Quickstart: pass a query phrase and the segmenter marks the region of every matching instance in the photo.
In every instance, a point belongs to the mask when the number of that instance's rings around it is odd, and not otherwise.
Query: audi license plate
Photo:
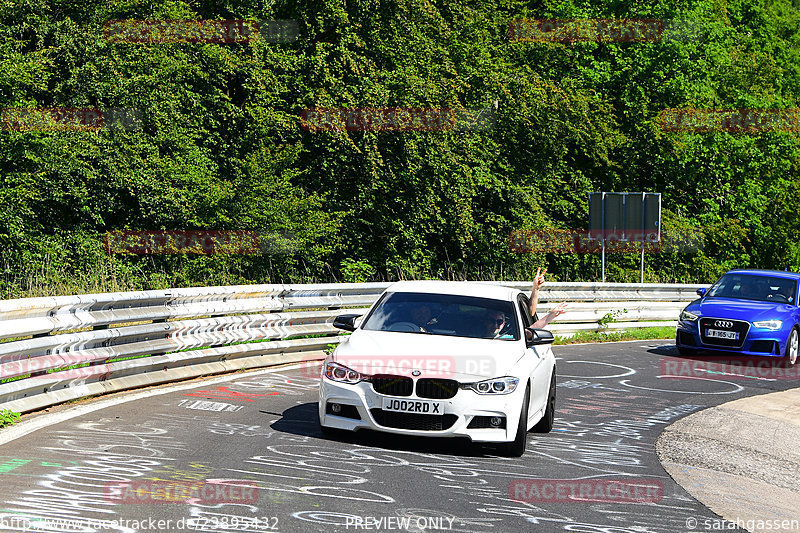
[[[706,330],[706,337],[712,337],[724,339],[738,340],[739,335],[738,332],[710,329]]]
[[[428,414],[439,415],[443,414],[443,402],[437,402],[414,400],[404,400],[383,398],[383,410],[397,412],[421,414]]]

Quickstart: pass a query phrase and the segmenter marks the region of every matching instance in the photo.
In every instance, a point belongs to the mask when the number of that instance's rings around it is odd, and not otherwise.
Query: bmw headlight
[[[487,395],[489,394],[504,395],[509,394],[514,392],[519,382],[519,378],[507,377],[501,377],[474,383],[463,384],[461,388],[469,389],[479,394]]]
[[[693,322],[697,320],[699,316],[685,310],[683,310],[680,315],[679,321],[689,322]]]
[[[757,321],[752,323],[754,327],[762,329],[777,330],[782,327],[782,321],[778,320],[768,320],[766,321]]]
[[[328,362],[325,366],[324,373],[325,377],[333,381],[351,384],[355,384],[366,378],[362,374],[345,366],[335,362]]]

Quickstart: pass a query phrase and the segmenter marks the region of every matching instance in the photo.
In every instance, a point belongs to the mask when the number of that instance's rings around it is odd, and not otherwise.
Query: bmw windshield
[[[513,304],[507,301],[457,295],[403,292],[388,293],[378,304],[364,322],[362,329],[366,330],[416,333],[488,339],[520,340]]]
[[[729,273],[721,277],[708,291],[707,296],[713,298],[717,297],[760,301],[796,305],[797,281],[780,277],[747,274]]]

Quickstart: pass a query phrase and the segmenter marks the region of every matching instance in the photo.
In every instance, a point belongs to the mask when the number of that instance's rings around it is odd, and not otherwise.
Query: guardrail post
[[[103,324],[99,325],[96,325],[92,327],[93,332],[94,331],[99,330],[105,330],[109,329],[109,324]],[[105,364],[107,360],[106,358],[106,360],[98,361],[93,361],[89,363],[89,366],[95,366],[101,364]]]

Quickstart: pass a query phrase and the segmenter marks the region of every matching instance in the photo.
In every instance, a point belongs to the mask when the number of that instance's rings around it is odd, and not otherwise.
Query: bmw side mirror
[[[355,320],[361,316],[360,314],[347,314],[343,315],[336,316],[333,322],[333,326],[339,329],[350,331],[354,331],[356,328],[355,324]]]
[[[704,297],[707,291],[707,289],[705,288],[699,288],[696,292],[701,298]]]
[[[538,345],[551,344],[554,342],[554,338],[553,334],[549,330],[541,329],[526,329],[526,331],[531,333],[531,338],[528,337],[526,332],[526,346],[530,347]]]

